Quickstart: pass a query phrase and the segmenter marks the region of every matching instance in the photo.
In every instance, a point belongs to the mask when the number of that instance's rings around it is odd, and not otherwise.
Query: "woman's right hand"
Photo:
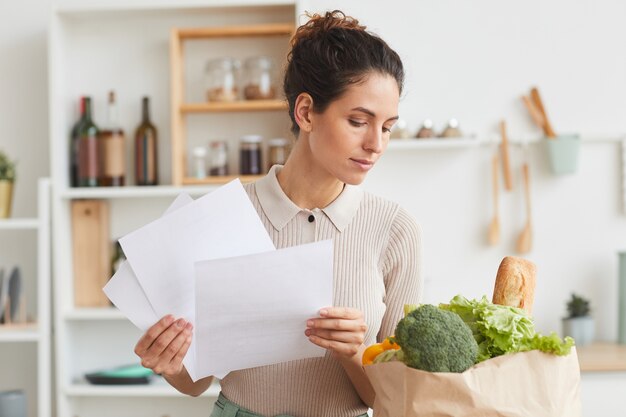
[[[141,359],[142,366],[150,369],[157,374],[161,374],[165,376],[176,376],[183,370],[183,359],[187,352],[192,340],[192,331],[193,325],[182,318],[175,320],[173,316],[167,315],[147,330],[137,343],[134,351]]]

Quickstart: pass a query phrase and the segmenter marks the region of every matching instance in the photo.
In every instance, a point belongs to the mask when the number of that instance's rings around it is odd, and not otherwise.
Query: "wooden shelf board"
[[[232,112],[265,111],[287,110],[288,108],[287,102],[282,100],[240,100],[242,101],[224,102],[217,102],[195,103],[183,104],[179,107],[182,114],[197,113],[209,113]]]
[[[121,386],[107,385],[92,385],[85,381],[74,383],[64,389],[65,394],[74,397],[170,397],[184,397],[184,395],[170,386],[161,377],[156,377],[153,381],[148,384],[142,385],[125,385]],[[220,389],[219,383],[214,381],[207,391],[202,394],[203,397],[208,397],[215,398],[219,395]]]
[[[438,149],[467,148],[496,143],[491,138],[478,138],[474,136],[467,136],[469,137],[451,138],[443,138],[421,139],[410,138],[406,139],[391,139],[388,146],[388,150],[411,150]]]
[[[36,229],[39,227],[39,223],[38,219],[34,218],[9,218],[7,219],[0,219],[0,230],[21,230]]]
[[[23,342],[38,341],[40,337],[39,329],[37,323],[28,323],[26,324],[22,324],[0,325],[0,342]]]
[[[246,183],[255,181],[263,177],[262,175],[234,175],[230,176],[217,176],[201,178],[187,177],[183,177],[183,185],[218,185],[225,184],[237,178],[239,178],[242,183]]]
[[[174,29],[177,33],[179,39],[183,40],[188,39],[226,38],[231,37],[257,37],[280,36],[290,36],[296,30],[293,24],[274,23],[276,24],[263,24],[240,26],[217,27],[195,28],[184,28]]]
[[[626,371],[626,345],[622,345],[614,343],[604,342],[599,342],[589,345],[576,348],[580,366],[581,372],[621,371]]]

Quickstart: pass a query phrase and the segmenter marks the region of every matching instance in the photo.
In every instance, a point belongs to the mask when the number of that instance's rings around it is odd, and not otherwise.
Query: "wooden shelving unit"
[[[0,352],[4,359],[2,371],[0,371],[0,384],[6,389],[25,389],[31,416],[47,417],[51,415],[52,402],[51,354],[50,303],[51,290],[50,269],[51,264],[50,253],[50,181],[46,177],[38,180],[37,210],[38,214],[36,218],[16,218],[0,220],[0,235],[3,231],[37,233],[37,246],[33,251],[32,262],[36,264],[36,277],[23,277],[35,280],[36,296],[27,293],[22,295],[18,309],[18,320],[0,325]],[[20,370],[28,373],[26,363],[35,363],[35,386],[20,386],[11,367],[7,369],[8,361],[16,361]],[[24,354],[25,346],[20,344],[35,345],[35,356]],[[32,319],[27,317],[26,304],[36,306]],[[6,348],[21,352],[15,358],[9,357]],[[18,346],[10,348],[8,344]]]
[[[201,180],[187,177],[186,151],[186,123],[185,116],[192,113],[233,112],[268,111],[283,111],[287,109],[286,103],[281,100],[240,101],[219,103],[186,103],[184,95],[184,41],[202,39],[219,39],[245,37],[257,38],[262,37],[291,37],[295,30],[295,26],[291,24],[276,23],[270,24],[244,25],[214,28],[172,28],[170,38],[171,100],[171,114],[172,181],[174,185],[213,184],[227,182],[226,178],[208,178]]]

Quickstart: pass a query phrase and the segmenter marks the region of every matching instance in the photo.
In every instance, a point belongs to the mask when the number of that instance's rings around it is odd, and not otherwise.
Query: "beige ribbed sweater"
[[[371,344],[393,334],[397,321],[402,317],[404,304],[419,302],[422,287],[420,249],[420,229],[408,213],[396,204],[363,192],[360,188],[347,185],[337,199],[324,209],[304,210],[299,208],[284,194],[275,176],[281,166],[275,166],[266,177],[245,187],[261,219],[277,248],[282,248],[327,239],[334,240],[334,305],[352,307],[363,311],[368,328],[365,345]],[[296,417],[355,417],[368,411],[340,364],[327,353],[326,357],[301,360],[232,372],[221,381],[222,392],[228,399],[242,407],[265,416],[287,414]]]

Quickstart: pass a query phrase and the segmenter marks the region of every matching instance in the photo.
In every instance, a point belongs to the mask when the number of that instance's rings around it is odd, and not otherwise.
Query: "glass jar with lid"
[[[219,140],[210,143],[210,164],[209,175],[214,176],[223,176],[228,175],[228,159],[227,146],[225,141]]]
[[[262,153],[261,149],[262,143],[262,136],[256,135],[246,135],[240,138],[240,174],[245,175],[260,175],[262,168]]]
[[[274,65],[272,59],[266,56],[260,56],[247,59],[244,64],[245,78],[244,97],[248,100],[253,100],[274,99],[276,96],[276,88],[274,84],[273,67]]]
[[[284,138],[275,138],[268,140],[268,171],[274,165],[284,165],[286,161],[290,151],[289,146],[289,141]]]
[[[232,58],[227,57],[211,60],[207,63],[206,68],[207,100],[213,102],[231,102],[238,99],[239,91],[237,80],[240,67],[240,62]]]

